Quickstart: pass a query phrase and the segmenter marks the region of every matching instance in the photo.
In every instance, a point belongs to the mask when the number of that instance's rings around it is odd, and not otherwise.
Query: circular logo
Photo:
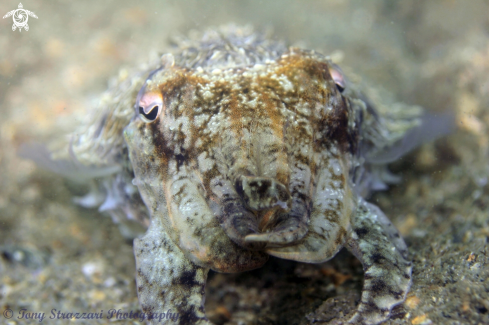
[[[14,14],[13,17],[13,21],[16,26],[22,28],[26,25],[28,20],[28,16],[25,10],[21,9],[17,9]]]
[[[13,311],[10,309],[5,309],[3,313],[3,316],[8,319],[12,318],[13,314]]]

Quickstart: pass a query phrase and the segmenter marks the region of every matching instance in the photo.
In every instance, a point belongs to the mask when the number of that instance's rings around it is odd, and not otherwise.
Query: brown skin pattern
[[[312,51],[281,47],[272,43],[248,43],[237,35],[222,33],[213,48],[205,38],[200,45],[203,49],[199,56],[187,49],[178,55],[165,55],[161,67],[150,74],[136,98],[136,115],[125,129],[124,133],[139,192],[151,215],[151,225],[143,237],[135,240],[138,292],[143,311],[157,315],[170,311],[178,313],[178,324],[208,324],[203,306],[205,281],[209,269],[219,272],[239,272],[263,266],[269,255],[315,264],[330,259],[345,245],[363,262],[366,274],[362,300],[355,315],[350,321],[374,324],[387,319],[392,308],[403,301],[410,286],[411,265],[407,258],[407,249],[397,231],[378,208],[364,201],[357,193],[354,177],[365,161],[359,149],[380,146],[388,142],[369,136],[382,134],[382,125],[376,113],[353,93],[336,86],[330,71],[338,72],[329,59]]]

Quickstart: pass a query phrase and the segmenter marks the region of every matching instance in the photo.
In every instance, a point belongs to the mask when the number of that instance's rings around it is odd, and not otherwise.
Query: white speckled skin
[[[283,47],[253,34],[240,36],[239,31],[212,34],[196,45],[197,55],[187,49],[177,56],[165,55],[163,66],[152,73],[140,90],[136,104],[142,117],[135,116],[124,132],[139,192],[150,211],[152,222],[146,235],[135,242],[140,300],[145,311],[160,312],[170,308],[177,310],[183,324],[206,322],[203,308],[205,277],[209,268],[219,272],[238,272],[262,266],[268,255],[304,262],[319,263],[331,258],[345,245],[364,263],[366,277],[361,304],[352,320],[373,324],[387,319],[392,308],[403,301],[410,284],[411,268],[404,242],[379,209],[363,200],[354,186],[362,186],[361,182],[353,179],[366,162],[363,150],[389,145],[388,128],[382,129],[382,119],[361,100],[337,87],[331,75],[340,73],[327,58],[314,52]],[[142,101],[148,96],[152,97],[160,93],[163,101],[160,114],[151,121],[145,117],[149,110]]]
[[[171,311],[179,314],[178,324],[209,324],[203,307],[206,277],[209,269],[221,272],[238,272],[261,267],[270,255],[302,262],[317,263],[329,260],[343,247],[347,247],[364,265],[365,279],[361,302],[356,313],[350,321],[374,324],[387,320],[393,307],[403,302],[411,282],[411,267],[404,242],[395,228],[378,208],[364,200],[363,195],[380,183],[384,164],[371,164],[375,156],[389,157],[389,151],[411,130],[420,124],[421,109],[400,104],[373,107],[358,90],[344,80],[341,71],[326,57],[316,52],[286,47],[250,30],[230,26],[204,33],[201,39],[182,40],[178,53],[164,55],[159,66],[149,67],[132,78],[123,80],[104,97],[98,116],[92,126],[72,143],[71,155],[84,165],[119,166],[99,183],[108,193],[104,205],[116,220],[122,223],[124,214],[149,227],[143,237],[135,240],[134,250],[137,264],[138,293],[143,311],[154,313]]]

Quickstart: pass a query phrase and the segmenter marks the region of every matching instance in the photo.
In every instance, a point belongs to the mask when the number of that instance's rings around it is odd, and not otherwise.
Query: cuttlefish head
[[[350,140],[347,130],[348,117],[345,99],[341,96],[344,86],[341,73],[325,60],[318,60],[297,50],[280,56],[276,61],[249,66],[220,69],[191,69],[174,65],[158,70],[151,74],[137,97],[135,117],[124,132],[139,190],[153,217],[160,218],[175,243],[196,263],[224,272],[240,271],[257,267],[263,264],[269,254],[281,256],[281,250],[304,243],[308,234],[316,234],[323,225],[328,233],[345,231],[347,221],[349,208],[342,210],[340,201],[334,208],[326,199],[334,196],[322,188],[334,183],[336,193],[346,191],[348,167],[342,155],[350,149]],[[283,253],[286,258],[298,259],[298,252],[288,255]]]

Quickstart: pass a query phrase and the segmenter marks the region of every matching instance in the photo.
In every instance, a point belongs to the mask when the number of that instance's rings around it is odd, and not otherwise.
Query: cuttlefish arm
[[[185,257],[181,250],[175,245],[166,232],[158,218],[153,218],[145,236],[134,241],[134,253],[136,258],[137,282],[138,295],[142,310],[149,318],[150,324],[188,324],[211,325],[205,315],[204,305],[205,297],[205,285],[209,269],[198,266]]]
[[[408,258],[407,247],[397,230],[377,206],[360,200],[357,210],[352,219],[352,233],[345,246],[362,262],[364,273],[364,284],[360,303],[354,316],[350,319],[349,323],[377,324],[389,318],[393,307],[402,303],[405,299],[411,285],[412,262]]]

